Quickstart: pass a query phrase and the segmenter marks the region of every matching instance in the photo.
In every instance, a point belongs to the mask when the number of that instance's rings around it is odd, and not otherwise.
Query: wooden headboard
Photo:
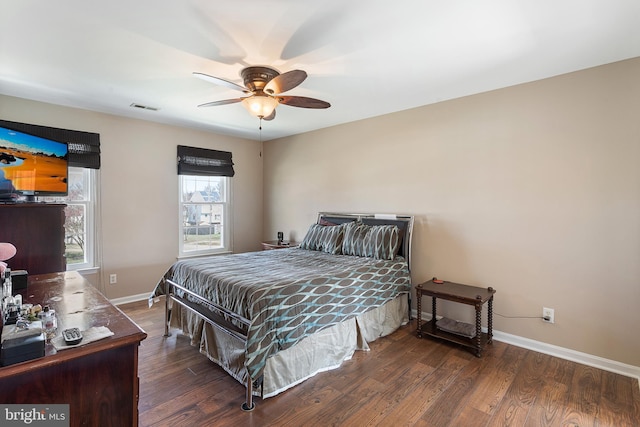
[[[346,213],[320,212],[318,214],[317,223],[321,223],[325,221],[335,224],[340,224],[355,221],[359,221],[368,225],[395,225],[399,228],[402,239],[398,253],[406,259],[410,270],[411,262],[411,246],[414,217],[410,215],[380,214],[362,214]]]

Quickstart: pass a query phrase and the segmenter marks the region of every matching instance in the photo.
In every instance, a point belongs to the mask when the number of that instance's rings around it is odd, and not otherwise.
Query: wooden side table
[[[294,242],[278,242],[277,240],[273,240],[271,241],[264,241],[262,242],[262,246],[263,250],[281,249],[294,247],[298,244]]]
[[[492,311],[493,297],[496,291],[491,287],[483,288],[450,282],[436,283],[431,280],[416,286],[417,303],[417,334],[419,338],[424,334],[459,344],[472,349],[477,357],[481,357],[481,352],[485,345],[492,342],[493,310]],[[437,320],[436,313],[436,302],[437,298],[475,306],[475,336],[471,338],[441,330],[436,325]],[[422,296],[432,296],[432,317],[430,321],[422,322]],[[486,302],[488,306],[488,328],[487,333],[482,332],[481,325],[481,319],[482,307]]]

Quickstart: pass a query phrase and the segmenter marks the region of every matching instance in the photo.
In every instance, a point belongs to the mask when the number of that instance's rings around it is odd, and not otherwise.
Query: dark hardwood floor
[[[459,346],[415,337],[415,321],[391,335],[372,343],[370,352],[358,352],[339,369],[322,373],[279,395],[265,400],[257,398],[255,411],[245,413],[239,408],[244,399],[244,387],[191,346],[188,338],[174,331],[171,337],[163,338],[163,302],[148,309],[146,301],[120,305],[121,309],[149,334],[140,346],[139,359],[140,394],[139,407],[140,426],[438,426],[616,426],[640,426],[640,388],[637,380],[495,341],[479,359]]]

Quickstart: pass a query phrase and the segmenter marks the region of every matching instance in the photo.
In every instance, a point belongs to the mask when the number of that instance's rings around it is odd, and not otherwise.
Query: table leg
[[[493,337],[492,331],[493,327],[492,329],[493,310],[492,309],[493,297],[492,295],[488,301],[488,343],[492,343],[492,335]]]
[[[436,297],[432,297],[432,321],[435,329],[435,322],[437,321],[436,308]]]
[[[416,288],[416,294],[417,302],[416,300],[417,308],[417,329],[416,329],[418,337],[422,337],[422,313],[421,315],[422,309],[422,303],[421,305],[422,300],[422,296],[420,290],[421,289]]]
[[[475,352],[477,357],[481,357],[481,333],[482,335],[481,326],[481,318],[482,306],[481,304],[477,304],[475,305],[476,317],[476,349],[475,347],[476,352]]]

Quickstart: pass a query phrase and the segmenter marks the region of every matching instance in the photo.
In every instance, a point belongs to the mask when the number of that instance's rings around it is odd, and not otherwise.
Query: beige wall
[[[182,144],[232,151],[236,170],[234,180],[234,249],[238,252],[258,249],[259,237],[273,239],[278,230],[299,241],[319,210],[414,214],[416,218],[412,275],[415,284],[433,276],[497,289],[495,311],[506,316],[539,316],[544,305],[556,310],[556,325],[547,325],[536,319],[513,319],[494,316],[496,330],[627,363],[640,367],[640,341],[635,330],[640,323],[640,126],[637,117],[640,106],[640,58],[563,76],[265,143],[264,183],[258,142],[8,97],[0,95],[0,118],[4,119],[100,133],[102,145],[101,196],[103,270],[92,279],[111,299],[148,292],[177,255],[177,178],[175,174],[175,145]],[[447,303],[442,312],[462,320],[471,319],[469,310]],[[105,284],[110,273],[119,274],[117,285]]]
[[[102,166],[100,172],[101,190],[102,246],[102,268],[99,274],[87,276],[93,283],[102,288],[108,298],[118,298],[150,292],[166,269],[176,260],[178,249],[178,183],[176,163],[176,146],[180,144],[229,151],[233,153],[236,175],[232,180],[234,209],[233,214],[234,233],[232,237],[235,251],[257,250],[260,246],[259,237],[262,233],[262,161],[259,143],[210,133],[47,104],[12,97],[0,96],[0,119],[100,133]],[[118,284],[108,285],[108,275],[117,274]]]
[[[265,143],[265,238],[273,238],[278,230],[299,241],[319,210],[411,214],[416,215],[412,276],[415,284],[435,276],[448,280],[497,288],[494,311],[505,316],[541,316],[542,306],[555,309],[556,322],[553,326],[538,319],[516,319],[494,316],[496,330],[640,367],[640,341],[637,329],[640,324],[640,84],[640,58],[575,73]],[[468,308],[443,303],[443,313],[462,320],[472,319]]]

